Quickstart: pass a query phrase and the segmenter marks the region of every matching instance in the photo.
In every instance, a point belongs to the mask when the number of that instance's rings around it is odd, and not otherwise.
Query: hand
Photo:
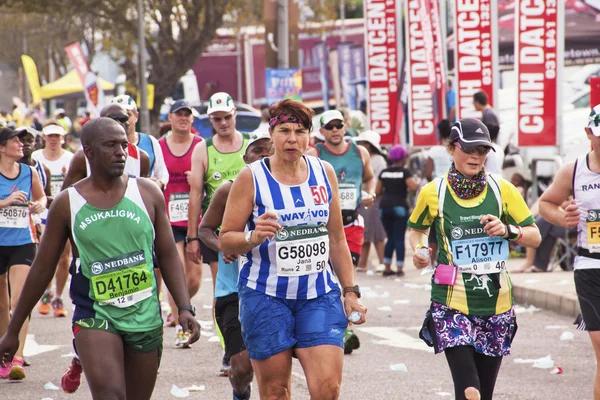
[[[159,188],[162,192],[164,190],[164,186],[162,182],[156,178],[154,177],[150,177],[149,179],[153,181]]]
[[[367,209],[373,206],[375,201],[375,195],[371,194],[369,194],[368,197],[364,198],[361,200],[361,204]]]
[[[266,239],[268,238],[272,239],[275,235],[282,227],[276,222],[278,218],[277,214],[270,211],[266,212],[255,220],[255,228],[252,234],[250,239],[254,244],[259,245],[265,242]]]
[[[201,255],[199,243],[197,240],[196,240],[189,242],[185,247],[185,251],[187,258],[191,261],[196,264],[199,264],[201,259]]]
[[[571,200],[568,205],[565,209],[564,216],[565,220],[564,225],[569,228],[572,228],[577,226],[579,222],[580,218],[580,211],[578,206],[575,202],[575,200]]]
[[[233,254],[229,255],[224,255],[223,253],[223,259],[226,264],[229,264],[236,261],[238,259],[238,255]]]
[[[45,207],[38,202],[33,201],[29,203],[29,209],[31,214],[38,214],[42,213],[45,209]]]
[[[5,367],[7,363],[11,362],[15,354],[18,349],[19,345],[18,335],[9,335],[7,332],[0,340],[0,366]]]
[[[179,315],[179,323],[182,327],[184,332],[190,332],[191,334],[188,340],[187,344],[192,344],[199,340],[200,334],[200,325],[198,322],[190,312],[184,309]]]
[[[432,254],[432,250],[431,248],[427,248],[427,249],[429,253],[429,258],[425,257],[422,255],[418,254],[418,250],[422,249],[424,247],[422,247],[418,249],[413,253],[413,263],[417,269],[422,269],[428,266],[431,262]]]
[[[26,193],[22,191],[15,191],[10,194],[7,198],[2,201],[3,205],[2,207],[7,207],[16,204],[26,204],[28,201]]]
[[[191,171],[186,171],[185,173],[187,181],[187,182],[190,186],[192,183],[192,176]]]
[[[489,214],[481,217],[480,219],[480,223],[485,226],[483,228],[486,233],[487,233],[490,238],[496,236],[505,238],[508,234],[506,226],[495,216]]]
[[[352,323],[356,325],[360,325],[366,322],[367,308],[362,304],[360,302],[356,294],[357,293],[349,292],[344,295],[344,307],[347,317],[354,311],[361,313],[361,320]]]

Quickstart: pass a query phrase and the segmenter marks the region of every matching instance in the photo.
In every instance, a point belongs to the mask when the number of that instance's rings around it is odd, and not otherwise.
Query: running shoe
[[[360,348],[360,342],[358,337],[352,330],[348,329],[347,328],[344,334],[344,354],[350,354],[355,350],[359,348]]]
[[[23,366],[23,361],[22,357],[16,356],[13,358],[12,365],[8,377],[9,380],[21,380],[25,379],[25,372]]]
[[[228,377],[230,369],[231,369],[230,359],[225,352],[224,352],[222,360],[222,365],[220,371],[220,376],[223,377]]]
[[[62,298],[57,297],[52,301],[52,305],[55,317],[65,317],[67,316],[67,312],[64,308]]]
[[[51,302],[54,295],[52,291],[48,290],[47,290],[42,297],[40,303],[38,310],[40,314],[45,315],[49,314],[51,309]]]
[[[12,367],[12,363],[8,362],[7,362],[5,367],[0,366],[0,378],[3,379],[8,379]]]
[[[78,358],[74,357],[70,366],[68,370],[64,374],[61,379],[61,387],[64,392],[69,393],[74,393],[79,387],[81,383],[82,366]]]
[[[251,396],[251,394],[252,384],[250,384],[247,389],[245,394],[241,397],[236,396],[235,392],[233,392],[233,400],[249,400]]]
[[[175,319],[172,313],[169,313],[166,319],[166,326],[169,327],[174,327],[176,326]]]
[[[182,327],[181,326],[177,326],[175,345],[176,348],[191,348],[191,346],[188,342],[188,341],[190,337],[191,336],[189,332],[188,333],[184,332]]]

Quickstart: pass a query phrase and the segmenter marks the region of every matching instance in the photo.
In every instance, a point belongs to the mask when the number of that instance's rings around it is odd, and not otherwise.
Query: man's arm
[[[221,251],[219,243],[219,239],[215,232],[221,226],[226,205],[230,190],[231,190],[232,182],[226,182],[220,186],[214,194],[211,202],[201,222],[198,233],[201,240],[209,247],[217,252]]]
[[[150,137],[151,139],[155,155],[155,165],[153,173],[152,178],[156,179],[162,186],[162,190],[164,191],[169,181],[169,173],[164,160],[164,156],[160,145],[158,141],[154,137]]]
[[[78,150],[74,155],[72,159],[66,176],[63,182],[61,190],[65,191],[64,190],[69,187],[83,179],[87,177],[87,170],[85,156],[82,150]]]
[[[428,157],[426,160],[425,164],[424,173],[425,178],[429,181],[433,181],[434,162],[432,158]]]
[[[363,171],[363,190],[370,194],[371,196],[361,201],[362,205],[367,208],[373,206],[375,198],[375,184],[376,182],[372,167],[371,166],[370,155],[368,151],[364,146],[358,145],[358,148],[361,154],[362,161],[364,166]]]
[[[140,176],[143,177],[148,178],[150,174],[150,159],[147,153],[143,150],[138,147],[138,148],[140,155]]]
[[[206,142],[202,140],[194,149],[192,155],[192,162],[190,184],[190,193],[188,209],[188,228],[187,237],[197,237],[197,233],[198,223],[200,218],[204,179],[207,151]],[[200,260],[200,255],[199,242],[193,241],[186,246],[186,256],[192,261],[198,263]]]
[[[51,172],[49,168],[45,165],[41,164],[43,169],[46,176],[47,177],[46,182],[44,189],[47,199],[47,207],[49,207],[53,199],[52,195],[51,186]]]
[[[555,177],[551,185],[544,192],[540,198],[539,205],[539,212],[542,217],[552,224],[570,228],[576,226],[579,220],[579,209],[573,200],[565,209],[560,208],[573,192],[573,185],[574,163],[569,163],[560,168]]]
[[[319,157],[319,155],[317,149],[313,147],[309,147],[306,151],[305,154],[310,156]]]

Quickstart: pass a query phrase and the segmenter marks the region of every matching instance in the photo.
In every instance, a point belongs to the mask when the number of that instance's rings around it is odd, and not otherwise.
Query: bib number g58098
[[[329,257],[329,240],[326,226],[307,225],[305,226],[285,227],[275,235],[276,247],[276,256],[277,272],[278,276],[302,276],[321,272],[326,268]]]

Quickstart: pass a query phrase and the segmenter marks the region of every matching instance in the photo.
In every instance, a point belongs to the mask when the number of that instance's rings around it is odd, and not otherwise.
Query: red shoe
[[[78,358],[73,358],[71,365],[62,377],[61,380],[61,387],[64,392],[69,393],[74,393],[79,387],[81,383],[82,366]]]

